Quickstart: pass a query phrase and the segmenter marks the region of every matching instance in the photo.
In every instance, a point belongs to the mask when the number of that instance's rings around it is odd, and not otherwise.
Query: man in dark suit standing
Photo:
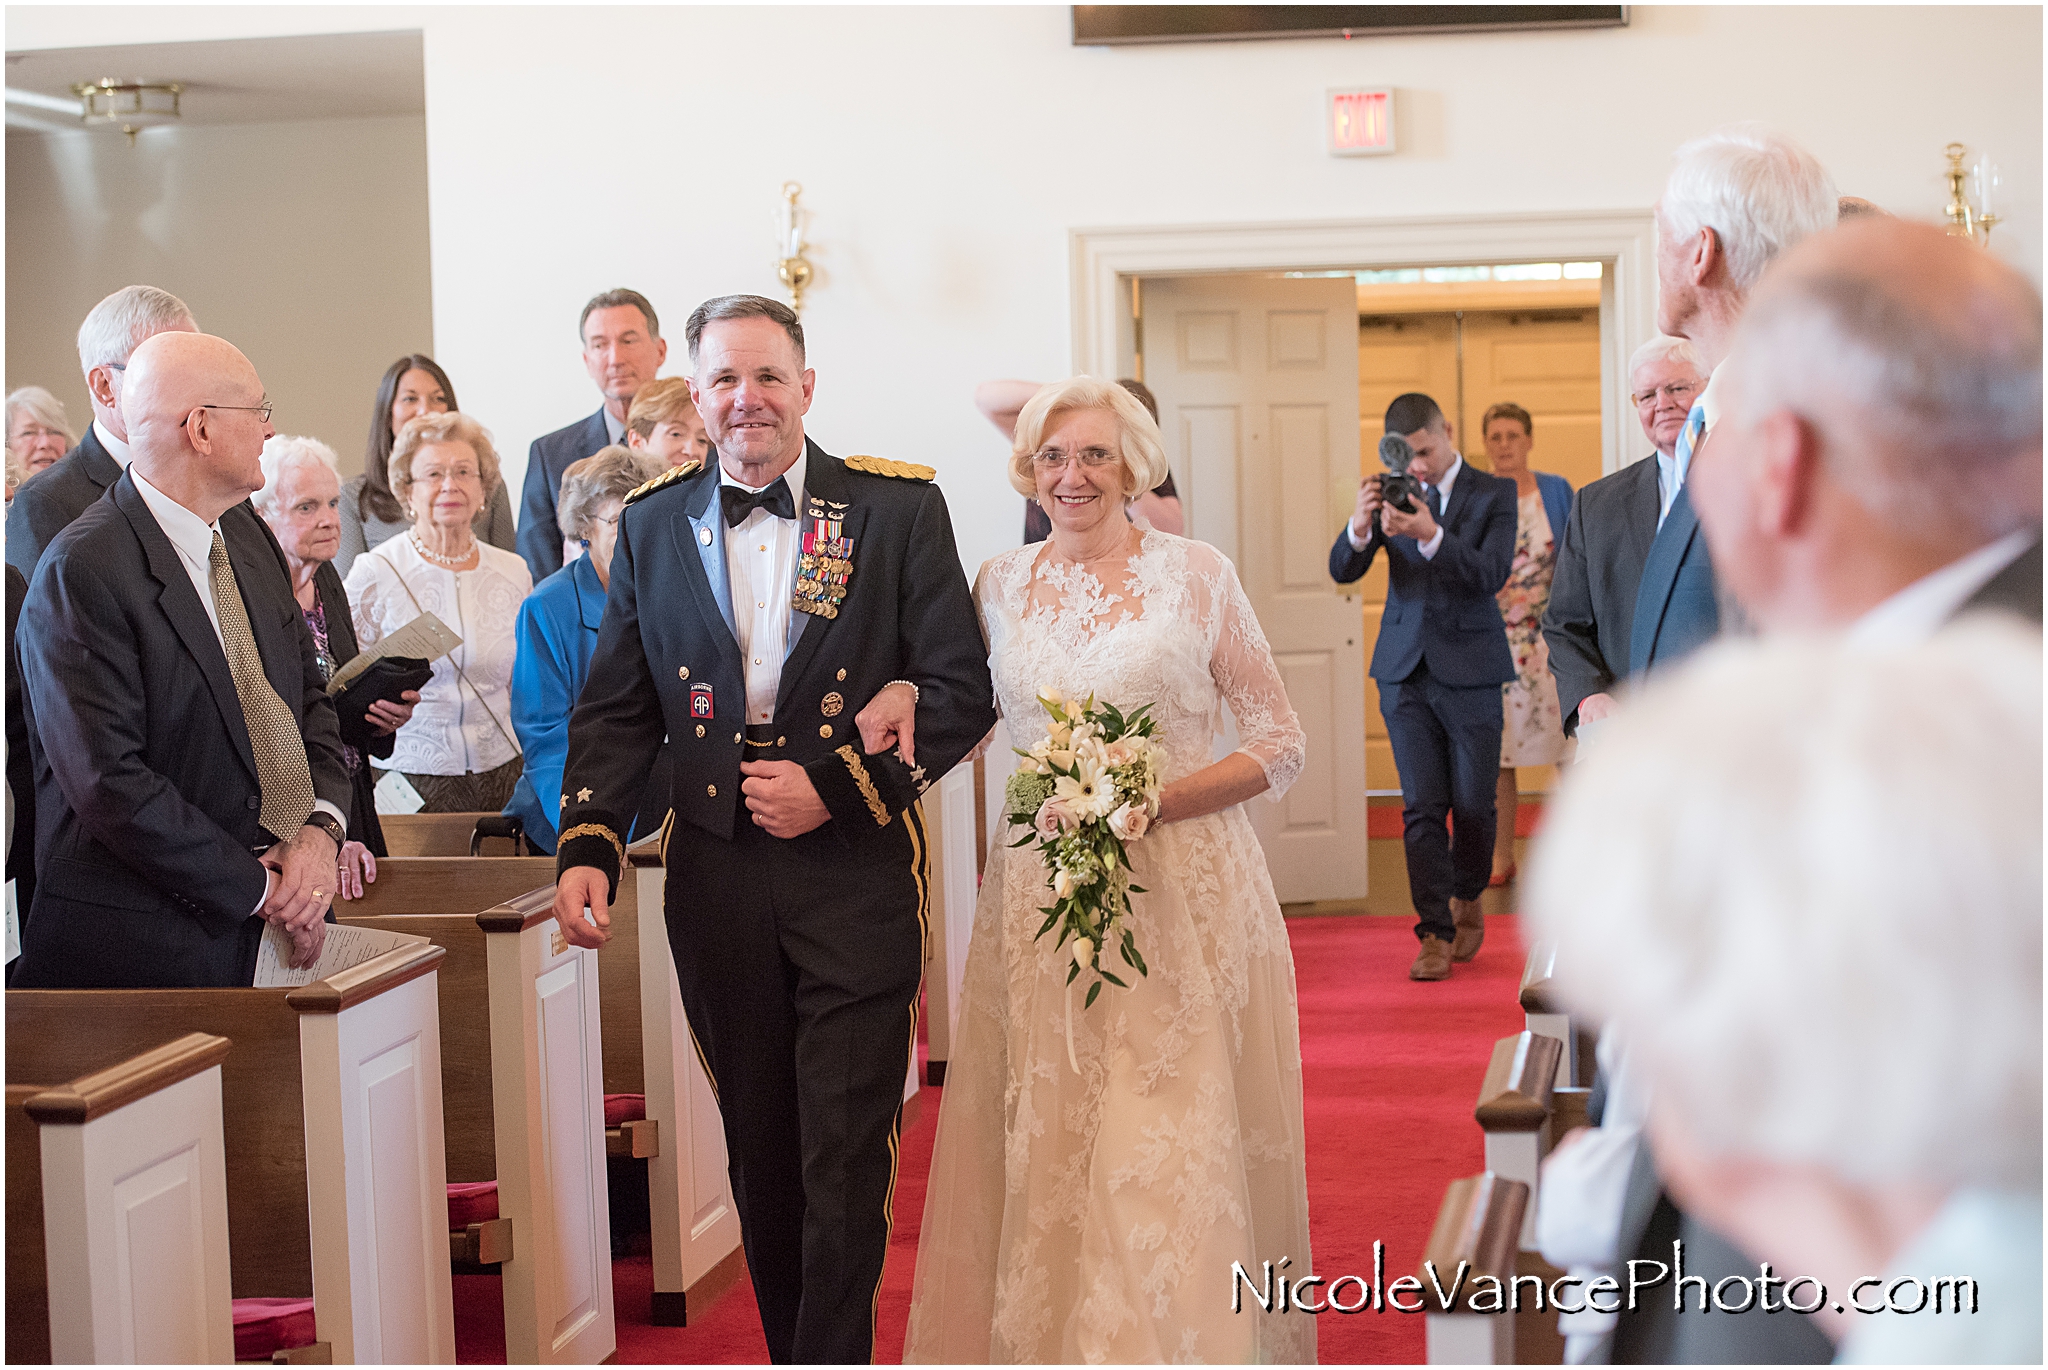
[[[1567,736],[1606,717],[1616,707],[1612,692],[1629,672],[1629,637],[1644,564],[1657,529],[1665,491],[1677,492],[1675,448],[1694,399],[1707,379],[1694,347],[1684,339],[1659,336],[1638,349],[1629,368],[1630,398],[1655,454],[1587,485],[1575,499],[1562,537],[1552,588],[1542,624]]]
[[[632,495],[621,517],[603,626],[570,727],[558,853],[557,921],[578,946],[602,943],[623,857],[622,839],[666,734],[673,759],[666,918],[685,1009],[720,1102],[750,1272],[772,1360],[865,1363],[872,1358],[874,1308],[887,1244],[903,1086],[914,1049],[930,862],[918,798],[994,725],[993,684],[945,503],[927,468],[870,457],[833,458],[804,436],[813,387],[797,315],[772,299],[729,295],[700,305],[685,330],[694,367],[691,393],[720,457],[712,470],[690,460]],[[915,705],[916,752],[863,753],[855,715],[884,691],[899,716]]]
[[[38,890],[26,924],[16,987],[192,987],[248,985],[266,920],[286,929],[301,964],[319,953],[350,791],[331,702],[281,559],[246,500],[263,482],[258,456],[272,431],[261,381],[245,356],[218,337],[173,331],[148,339],[129,359],[123,402],[133,460],[109,492],[53,540],[30,587],[18,643],[35,753]]]
[[[33,480],[22,484],[7,514],[6,561],[30,580],[43,551],[54,537],[88,507],[99,500],[119,476],[129,461],[128,431],[122,417],[123,377],[132,352],[147,338],[164,331],[197,332],[190,310],[174,294],[147,285],[130,285],[107,296],[89,312],[78,333],[78,350],[93,408],[93,421],[73,449]]]
[[[1404,437],[1415,453],[1410,473],[1423,483],[1426,498],[1408,512],[1382,502],[1377,480],[1363,481],[1354,515],[1330,551],[1330,573],[1339,584],[1357,581],[1384,547],[1391,567],[1385,610],[1370,667],[1400,773],[1404,805],[1404,848],[1421,949],[1408,974],[1419,981],[1448,979],[1452,963],[1476,956],[1485,934],[1479,898],[1490,878],[1503,721],[1501,687],[1515,672],[1496,595],[1507,579],[1513,558],[1517,519],[1515,483],[1466,466],[1453,445],[1453,430],[1432,398],[1412,392],[1395,398],[1386,413],[1385,433]],[[1446,834],[1446,815],[1454,817],[1455,838]]]
[[[517,533],[518,550],[529,566],[536,584],[562,566],[562,538],[555,514],[561,478],[567,467],[607,446],[625,444],[628,412],[641,387],[654,379],[668,352],[653,305],[639,292],[622,288],[605,291],[587,302],[578,323],[586,370],[603,395],[603,404],[592,416],[536,439],[530,446]]]

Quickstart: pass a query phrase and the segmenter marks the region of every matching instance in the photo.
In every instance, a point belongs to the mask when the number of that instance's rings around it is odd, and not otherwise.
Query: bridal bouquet
[[[1148,704],[1127,715],[1112,705],[1072,697],[1047,686],[1038,695],[1051,720],[1047,733],[1028,749],[1015,748],[1022,761],[1005,789],[1008,821],[1030,829],[1011,846],[1022,847],[1034,842],[1050,874],[1055,901],[1036,937],[1059,928],[1058,946],[1073,938],[1073,957],[1065,982],[1070,985],[1083,969],[1097,976],[1087,993],[1084,1008],[1093,1004],[1105,980],[1128,989],[1127,983],[1105,965],[1107,947],[1115,940],[1122,961],[1140,974],[1148,974],[1146,964],[1122,918],[1130,909],[1129,894],[1145,890],[1130,883],[1126,844],[1143,838],[1160,809],[1159,747],[1150,739],[1155,728]]]

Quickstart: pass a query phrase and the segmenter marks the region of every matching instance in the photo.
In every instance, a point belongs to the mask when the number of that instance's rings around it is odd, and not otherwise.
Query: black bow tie
[[[795,519],[795,511],[793,499],[785,478],[778,477],[760,491],[750,492],[734,484],[726,483],[720,486],[725,520],[728,526],[735,526],[746,520],[754,509],[763,508],[780,518]]]

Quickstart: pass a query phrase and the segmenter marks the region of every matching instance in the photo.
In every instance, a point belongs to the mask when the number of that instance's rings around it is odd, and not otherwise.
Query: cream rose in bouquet
[[[1151,739],[1155,726],[1147,704],[1128,714],[1091,696],[1081,700],[1047,686],[1038,695],[1051,720],[1048,730],[1030,749],[1016,748],[1021,763],[1006,787],[1007,820],[1028,830],[1012,846],[1035,844],[1048,870],[1054,898],[1037,938],[1058,929],[1058,947],[1073,941],[1068,985],[1085,969],[1095,976],[1083,1005],[1092,1006],[1105,981],[1128,989],[1128,983],[1109,967],[1106,949],[1114,943],[1123,965],[1147,975],[1145,961],[1123,919],[1130,909],[1130,894],[1145,891],[1131,883],[1127,844],[1142,839],[1160,810],[1159,748]]]

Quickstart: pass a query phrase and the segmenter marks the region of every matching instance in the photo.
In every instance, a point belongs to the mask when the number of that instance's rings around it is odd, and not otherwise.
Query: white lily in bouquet
[[[1146,962],[1123,918],[1130,910],[1130,894],[1146,891],[1131,883],[1127,844],[1144,838],[1160,808],[1159,748],[1151,739],[1155,726],[1149,703],[1127,714],[1111,704],[1070,696],[1050,686],[1039,689],[1039,700],[1052,720],[1047,732],[1030,749],[1018,748],[1019,768],[1006,785],[1007,820],[1028,830],[1011,845],[1021,847],[1035,842],[1049,872],[1054,901],[1036,937],[1058,929],[1057,947],[1073,942],[1067,985],[1085,970],[1094,974],[1083,1008],[1093,1005],[1105,981],[1126,989],[1129,984],[1107,965],[1106,949],[1114,943],[1123,966],[1147,975]]]

